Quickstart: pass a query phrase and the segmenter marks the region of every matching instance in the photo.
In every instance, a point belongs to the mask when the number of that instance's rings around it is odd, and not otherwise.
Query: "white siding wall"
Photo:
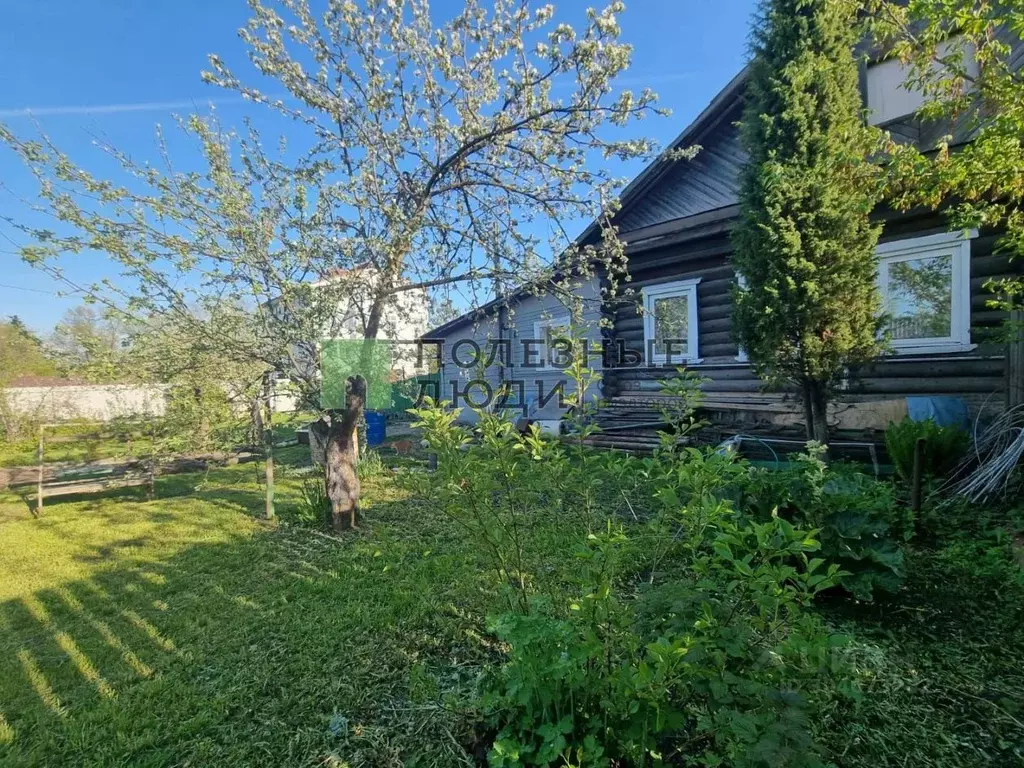
[[[508,326],[501,336],[510,340],[512,352],[512,368],[506,371],[505,380],[523,381],[527,400],[538,400],[538,381],[545,396],[558,382],[566,381],[565,373],[557,369],[523,368],[525,350],[523,340],[536,339],[535,322],[570,314],[568,309],[553,295],[538,296],[524,296],[513,303],[508,315]],[[461,382],[460,387],[479,376],[478,371],[459,369],[452,361],[452,347],[459,339],[468,338],[475,339],[488,356],[490,352],[486,341],[499,338],[497,314],[475,323],[468,322],[445,335],[444,366],[441,377],[443,398],[451,400],[453,379]],[[597,279],[593,278],[578,284],[577,295],[583,298],[582,326],[578,332],[590,340],[594,348],[598,347],[601,339],[600,320],[600,291]],[[501,380],[499,368],[495,363],[486,370],[485,378],[492,388],[497,388]],[[471,423],[477,419],[470,409],[464,407],[460,419]],[[465,360],[471,355],[471,349],[465,346],[460,357]],[[600,369],[600,358],[591,360],[591,368]],[[591,396],[599,396],[600,385],[591,388]],[[571,382],[567,382],[566,395],[574,391]],[[545,413],[554,407],[557,397],[547,408]],[[481,393],[476,391],[473,398],[482,397]]]
[[[428,301],[424,290],[418,289],[397,294],[394,298],[394,302],[388,305],[383,313],[380,337],[406,343],[396,344],[394,350],[395,355],[394,372],[403,379],[425,372],[417,369],[417,348],[413,341],[422,338],[429,328]]]
[[[423,372],[416,370],[416,347],[414,341],[422,337],[429,328],[429,304],[424,288],[397,293],[384,309],[377,339],[411,342],[406,345],[396,345],[395,372],[403,378]],[[363,325],[361,319],[369,308],[359,306],[359,302],[354,296],[339,301],[335,316],[331,321],[325,322],[320,332],[320,338],[310,340],[311,345],[327,339],[354,340],[363,339]],[[291,355],[298,371],[284,371],[288,375],[306,378],[315,373],[317,361],[308,354],[306,347],[292,346]],[[287,324],[287,316],[278,310],[279,322]]]
[[[925,99],[921,91],[906,85],[909,70],[899,59],[889,59],[867,67],[867,103],[870,113],[869,122],[874,126],[913,115],[924,103]],[[971,61],[967,68],[969,73],[974,75],[978,74],[978,65],[971,53]],[[948,42],[938,46],[940,56],[948,54],[952,44]]]

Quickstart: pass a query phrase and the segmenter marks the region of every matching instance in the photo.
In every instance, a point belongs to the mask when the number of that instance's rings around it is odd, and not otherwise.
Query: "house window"
[[[962,233],[950,233],[886,243],[877,247],[879,287],[888,321],[888,330],[894,351],[904,354],[965,351],[971,349],[970,336],[970,239],[978,234],[974,231],[966,236]]]
[[[642,290],[644,306],[644,329],[645,351],[649,364],[668,364],[688,362],[697,362],[698,344],[698,321],[697,288],[700,278],[647,287]]]
[[[534,338],[539,341],[539,357],[542,369],[562,369],[571,362],[567,357],[570,351],[568,345],[571,334],[571,318],[567,315],[558,317],[546,318],[534,323]]]

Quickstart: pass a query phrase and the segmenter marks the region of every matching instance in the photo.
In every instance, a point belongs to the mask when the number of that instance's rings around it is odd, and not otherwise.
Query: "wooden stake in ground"
[[[36,517],[41,516],[43,507],[43,487],[44,467],[43,463],[44,449],[44,432],[45,426],[40,425],[39,430],[39,437],[37,454],[38,464],[37,496],[36,501]]]
[[[261,434],[264,447],[266,496],[265,503],[265,518],[269,520],[275,517],[274,439],[273,430],[273,388],[274,374],[265,374],[259,409],[261,415],[262,427]]]
[[[149,473],[148,498],[151,502],[155,497],[155,481],[157,457],[156,459],[157,441],[155,424],[152,420],[149,425],[150,429],[150,442]]]
[[[358,443],[357,427],[363,416],[366,394],[366,380],[361,376],[352,376],[346,380],[346,402],[344,411],[332,413],[326,448],[326,484],[331,506],[331,526],[336,532],[356,527],[360,488],[357,469]]]

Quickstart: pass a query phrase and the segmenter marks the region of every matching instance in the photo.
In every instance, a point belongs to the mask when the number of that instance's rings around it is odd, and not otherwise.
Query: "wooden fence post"
[[[1008,378],[1007,397],[1007,407],[1012,408],[1024,404],[1024,310],[1017,309],[1010,312],[1010,332],[1011,336],[1008,343],[1007,358],[1007,374]]]
[[[156,429],[152,422],[150,424],[150,436],[151,444],[149,466],[149,482],[148,499],[152,501],[155,497],[155,484],[156,462]]]
[[[43,462],[44,454],[44,435],[45,425],[41,424],[39,428],[39,437],[37,453],[38,465],[36,512],[37,517],[41,516],[43,507],[43,490],[44,468]]]

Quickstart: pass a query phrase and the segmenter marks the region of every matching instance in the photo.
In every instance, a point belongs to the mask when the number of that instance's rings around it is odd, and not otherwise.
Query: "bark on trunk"
[[[827,447],[828,441],[827,404],[827,391],[825,385],[812,379],[805,379],[801,382],[803,404],[806,427],[806,435],[808,440],[814,440]]]
[[[815,439],[814,435],[815,421],[814,412],[812,402],[812,382],[808,379],[801,380],[802,396],[802,402],[804,414],[806,433],[806,439],[809,441]]]
[[[262,389],[254,404],[253,413],[254,427],[263,449],[264,457],[265,499],[265,510],[264,517],[269,520],[275,518],[275,474],[273,444],[273,431],[272,418],[273,414],[272,399],[272,378],[266,376]]]
[[[827,399],[825,387],[817,382],[813,388],[812,409],[814,413],[814,435],[813,439],[827,448],[829,437],[828,432],[827,409]]]
[[[203,392],[201,386],[193,386],[193,396],[194,402],[201,415],[197,436],[198,440],[197,445],[202,449],[207,449],[209,446],[209,439],[211,428],[209,417],[206,409],[203,405]]]
[[[327,495],[330,502],[330,517],[327,524],[336,531],[341,531],[356,528],[360,490],[357,466],[359,457],[360,433],[365,434],[364,408],[366,397],[366,379],[361,376],[352,376],[346,382],[346,406],[344,412],[333,411],[328,414],[329,422],[325,443],[325,479]],[[363,339],[369,341],[375,340],[379,332],[383,314],[385,296],[378,295],[374,299],[368,314]],[[364,371],[368,365],[371,348],[369,344],[365,348]]]
[[[266,487],[265,510],[265,519],[272,520],[275,516],[275,472],[274,463],[273,444],[272,439],[265,445],[265,481]]]
[[[325,476],[328,497],[331,505],[330,526],[338,532],[356,527],[360,490],[357,468],[357,424],[362,420],[366,394],[366,380],[361,376],[352,376],[346,382],[346,406],[344,411],[331,413],[331,422],[327,440]]]

